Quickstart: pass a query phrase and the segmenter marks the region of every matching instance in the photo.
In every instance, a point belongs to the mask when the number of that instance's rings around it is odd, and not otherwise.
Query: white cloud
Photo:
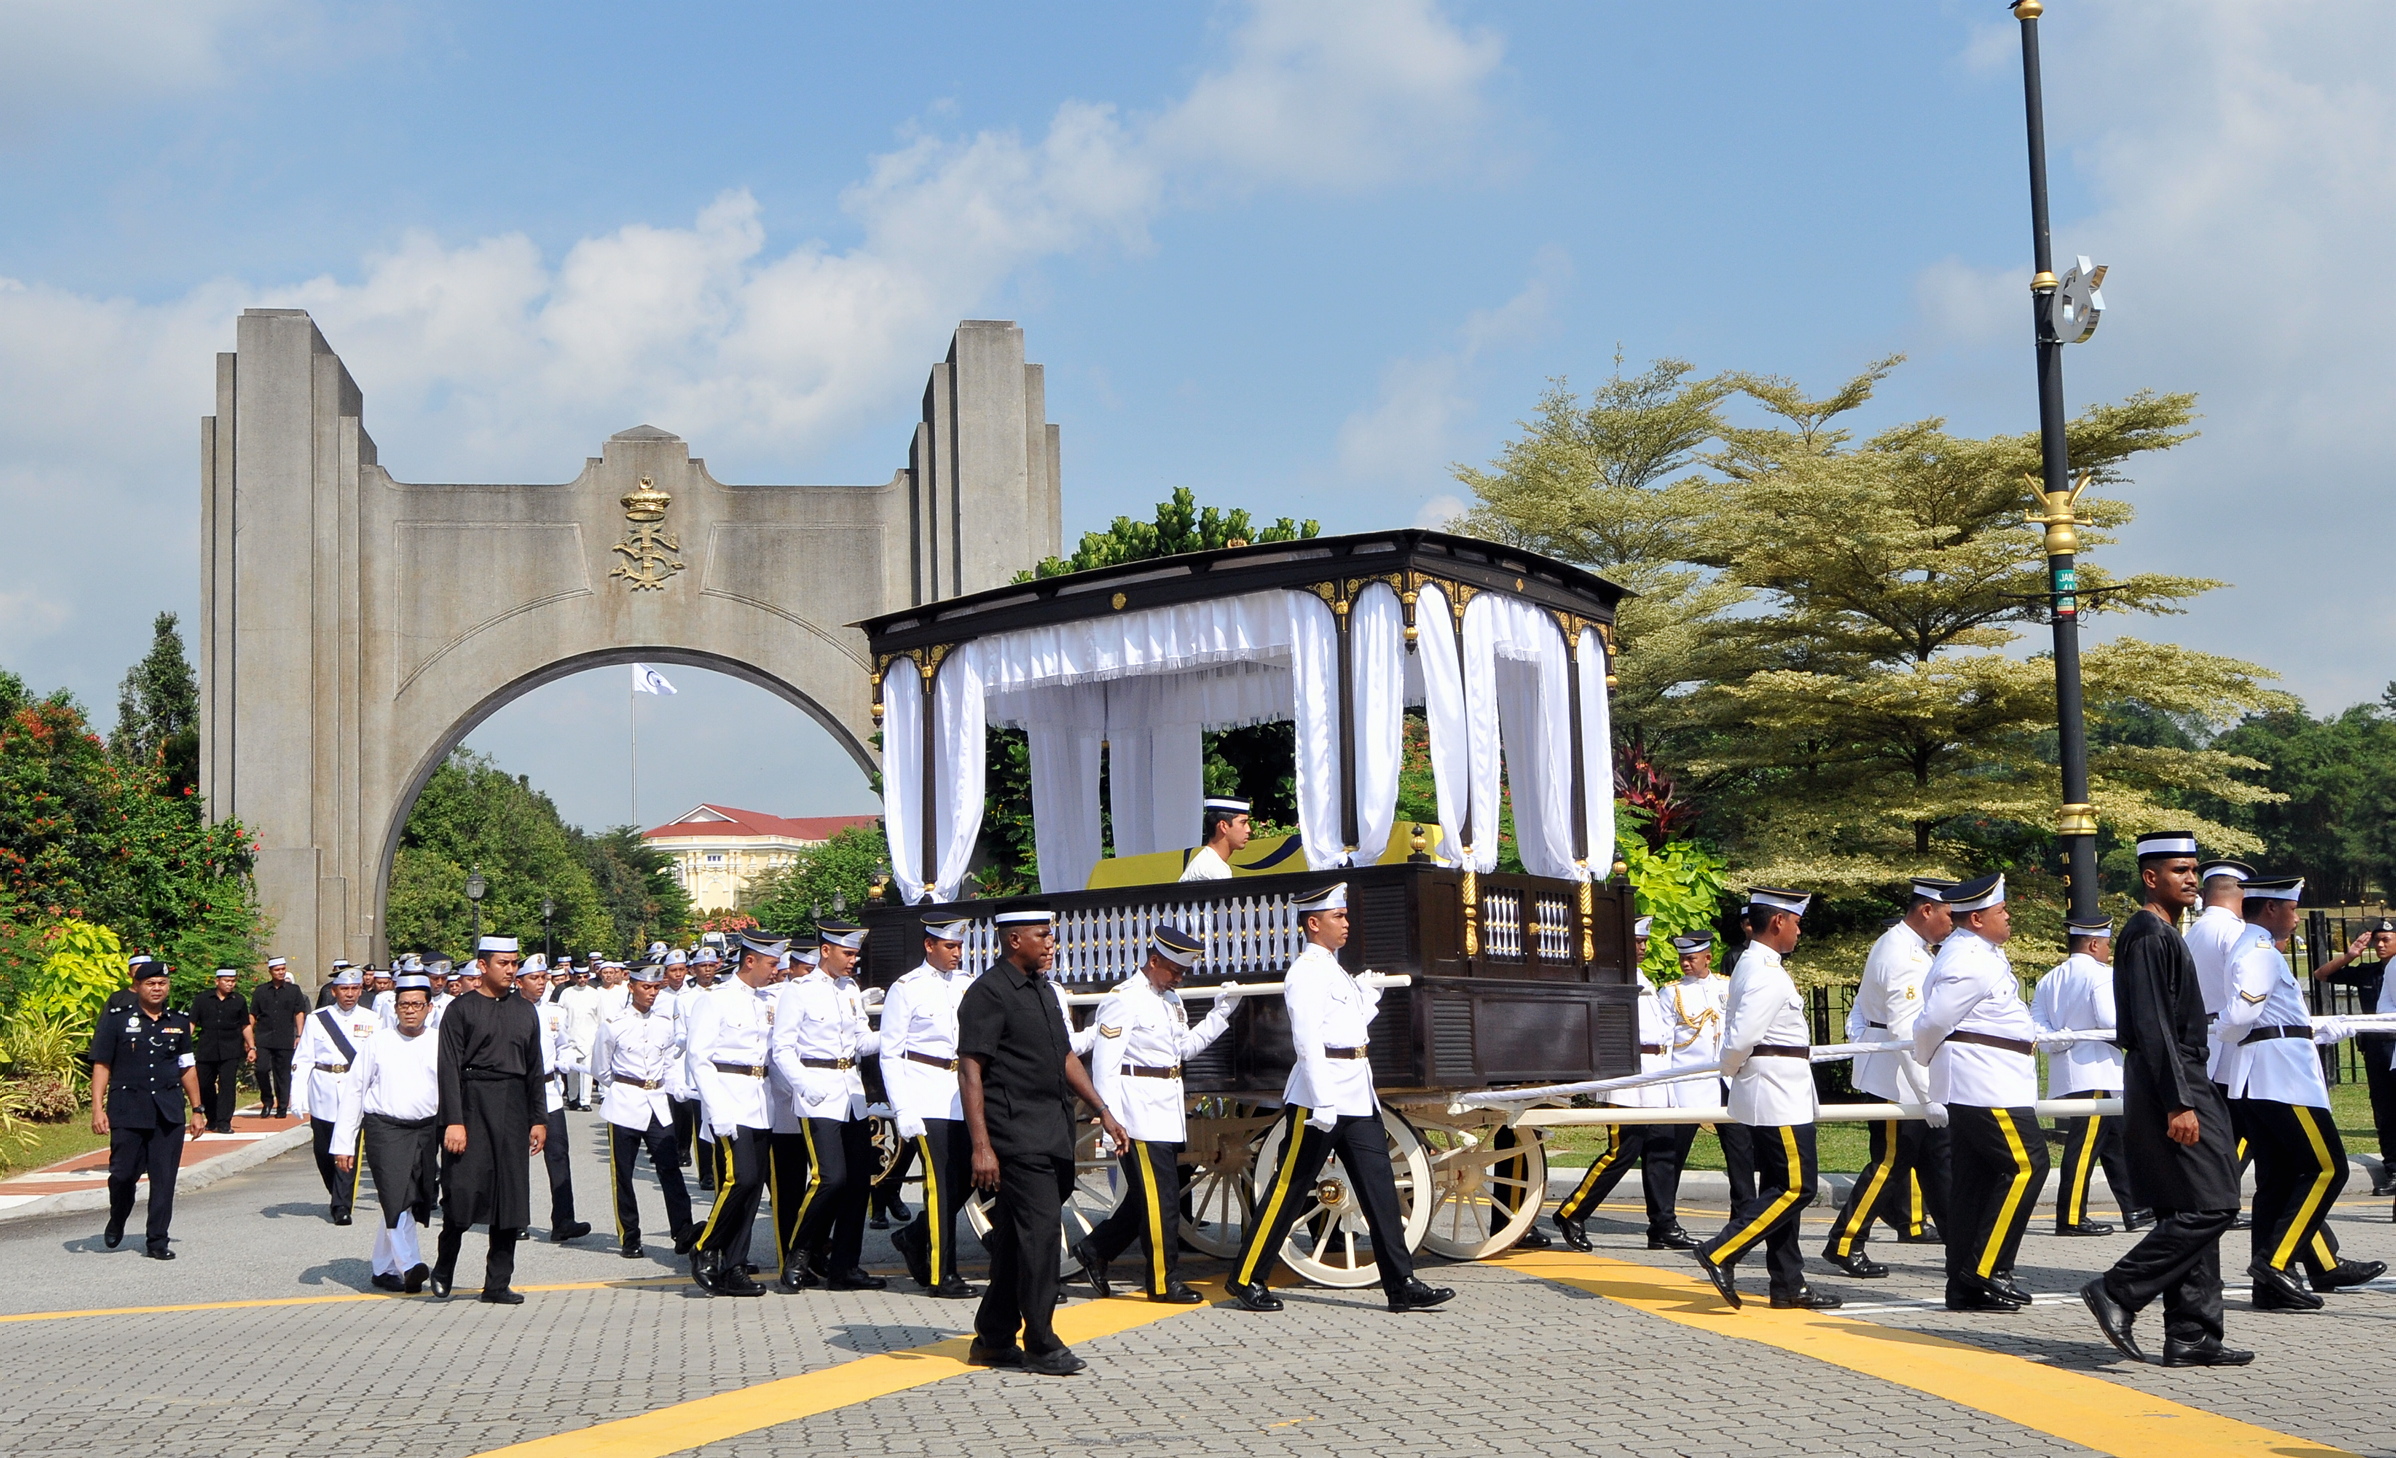
[[[521,233],[454,242],[417,232],[364,261],[360,273],[279,284],[220,278],[164,305],[96,298],[0,278],[0,506],[44,544],[0,615],[0,658],[37,681],[86,680],[88,662],[130,657],[157,593],[117,594],[93,587],[92,561],[151,583],[192,583],[194,419],[212,411],[213,359],[245,305],[308,308],[360,383],[384,464],[404,479],[560,479],[609,431],[648,420],[727,457],[787,460],[873,419],[903,444],[904,412],[949,329],[1038,261],[1097,248],[1139,250],[1168,200],[1232,182],[1333,189],[1374,185],[1452,159],[1468,144],[1500,43],[1456,30],[1426,3],[1321,5],[1261,0],[1230,37],[1228,62],[1155,117],[1127,117],[1108,104],[1065,102],[1036,139],[1001,130],[954,138],[924,135],[872,160],[841,200],[858,236],[844,248],[813,240],[773,247],[747,190],[727,190],[685,227],[636,223],[581,240],[553,261]],[[0,14],[0,55],[16,37],[15,66],[52,65],[96,91],[221,84],[231,44],[269,20],[305,15],[293,0],[226,0],[213,6],[18,5]],[[1470,327],[1495,340],[1527,324],[1502,309]]]
[[[1454,493],[1443,493],[1428,500],[1419,508],[1412,522],[1413,527],[1438,530],[1446,528],[1447,524],[1470,509],[1471,503]]]
[[[24,132],[64,113],[186,96],[223,87],[237,71],[236,54],[282,56],[313,42],[320,34],[313,0],[8,0],[0,6],[0,140]]]

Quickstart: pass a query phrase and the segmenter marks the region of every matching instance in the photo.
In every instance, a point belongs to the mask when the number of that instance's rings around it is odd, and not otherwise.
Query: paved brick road
[[[330,1227],[305,1152],[233,1177],[183,1202],[172,1265],[99,1250],[95,1216],[33,1221],[0,1230],[0,1312],[28,1313],[223,1302],[289,1303],[5,1323],[9,1360],[0,1367],[0,1454],[467,1455],[832,1366],[858,1355],[917,1348],[963,1332],[971,1308],[896,1293],[706,1301],[691,1296],[658,1244],[643,1264],[619,1260],[598,1236],[570,1249],[528,1242],[518,1280],[540,1290],[522,1308],[348,1297],[365,1290],[369,1229]],[[705,1446],[704,1454],[1322,1454],[1636,1453],[1645,1454],[2085,1452],[2018,1421],[2051,1414],[1982,1412],[1736,1335],[1735,1323],[1700,1330],[1498,1264],[1427,1269],[1461,1296],[1439,1315],[1390,1317],[1368,1293],[1295,1291],[1279,1317],[1203,1307],[1083,1345],[1094,1374],[1068,1382],[986,1373],[954,1377]],[[2396,1329],[2396,1282],[2334,1299],[2324,1315],[2261,1314],[2232,1297],[2232,1339],[2263,1354],[2243,1372],[2183,1372],[2113,1363],[2071,1292],[2128,1239],[2058,1241],[2033,1224],[2019,1276],[2054,1300],[2012,1317],[1958,1316],[1938,1308],[1937,1248],[1874,1246],[1899,1273],[1874,1284],[1817,1275],[1858,1302],[1855,1316],[2076,1370],[2353,1453],[2396,1453],[2396,1390],[2385,1378]],[[2339,1211],[2338,1232],[2354,1256],[2396,1259],[2387,1201],[2352,1201]],[[595,1116],[572,1115],[584,1217],[607,1226]],[[1627,1203],[1598,1223],[1602,1250],[1682,1275],[1685,1264],[1643,1251]],[[878,1241],[868,1263],[896,1264]]]

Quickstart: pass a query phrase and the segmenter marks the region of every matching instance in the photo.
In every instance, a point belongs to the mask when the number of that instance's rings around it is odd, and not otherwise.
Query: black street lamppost
[[[487,890],[487,883],[477,867],[471,871],[466,883],[465,893],[471,904],[473,913],[473,934],[478,956],[481,937],[481,904]]]
[[[544,929],[544,964],[554,962],[552,943],[551,924],[555,910],[554,898],[544,896],[541,906]]]
[[[2062,372],[2062,346],[2086,340],[2094,331],[2103,306],[2097,290],[2105,271],[2084,258],[2061,280],[2052,272],[2041,76],[2037,23],[2045,8],[2040,0],[2015,0],[2011,7],[2021,29],[2035,272],[2031,285],[2037,355],[2042,471],[2032,484],[2040,511],[2029,523],[2044,528],[2056,679],[2062,800],[2056,828],[2065,850],[2070,917],[2089,921],[2097,915],[2099,888],[2096,868],[2094,807],[2090,804],[2078,628],[2076,501],[2089,479],[2070,480]]]

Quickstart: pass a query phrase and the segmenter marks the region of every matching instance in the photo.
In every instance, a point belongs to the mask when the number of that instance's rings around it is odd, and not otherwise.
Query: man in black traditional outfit
[[[2125,1055],[2123,1136],[2134,1188],[2155,1213],[2156,1225],[2110,1271],[2082,1288],[2082,1296],[2112,1346],[2134,1360],[2147,1360],[2130,1331],[2136,1314],[2160,1295],[2166,1308],[2163,1366],[2244,1365],[2254,1354],[2224,1346],[2219,1242],[2236,1218],[2240,1202],[2239,1169],[2227,1103],[2208,1075],[2209,1029],[2195,963],[2173,924],[2197,899],[2198,846],[2186,831],[2142,836],[2137,843],[2143,909],[2131,917],[2116,945],[2114,977],[2119,1039]]]
[[[480,975],[446,1008],[439,1032],[439,1117],[443,1127],[442,1196],[443,1224],[430,1286],[437,1297],[449,1296],[458,1255],[468,1228],[479,1223],[489,1227],[489,1246],[482,1302],[519,1305],[524,1297],[511,1289],[516,1244],[530,1219],[529,1157],[542,1152],[546,1134],[545,1079],[538,1014],[533,1005],[512,994],[519,953],[515,938],[488,936],[481,940],[474,969]]]

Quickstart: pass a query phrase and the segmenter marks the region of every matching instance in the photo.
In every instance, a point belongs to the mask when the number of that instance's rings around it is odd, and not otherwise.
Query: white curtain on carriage
[[[1603,640],[1595,628],[1583,628],[1576,648],[1582,716],[1582,754],[1589,867],[1599,881],[1607,878],[1615,857],[1615,808],[1613,754],[1610,724],[1610,694],[1606,683],[1608,668]]]

